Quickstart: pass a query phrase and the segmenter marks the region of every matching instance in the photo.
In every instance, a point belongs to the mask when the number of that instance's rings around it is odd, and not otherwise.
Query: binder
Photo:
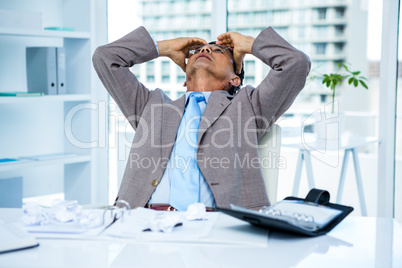
[[[65,49],[62,47],[57,47],[56,50],[57,58],[56,56],[57,74],[57,94],[67,94],[66,81],[66,76],[65,72],[66,68],[66,60]]]
[[[57,94],[56,52],[56,47],[26,47],[26,60],[27,82],[28,92],[42,92],[47,95],[53,95]]]
[[[309,237],[324,235],[330,231],[337,225],[348,215],[353,211],[353,207],[332,203],[329,202],[330,196],[329,191],[312,188],[305,199],[294,197],[287,197],[282,201],[278,202],[272,206],[263,208],[258,211],[247,209],[232,205],[232,209],[218,208],[219,211],[250,223],[256,226],[272,230],[283,232],[296,234]],[[284,211],[277,208],[286,208],[288,211]],[[312,215],[320,217],[315,218]],[[293,214],[288,213],[293,212]]]
[[[0,254],[21,250],[32,248],[39,246],[39,244],[33,236],[29,234],[21,228],[14,224],[7,224],[0,222]]]

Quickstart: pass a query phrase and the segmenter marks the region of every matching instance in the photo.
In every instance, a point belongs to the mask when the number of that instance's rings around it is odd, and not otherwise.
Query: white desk
[[[339,151],[344,150],[344,154],[336,201],[336,203],[341,203],[349,157],[350,153],[352,154],[356,181],[361,209],[363,216],[367,216],[367,213],[360,168],[357,148],[372,143],[379,142],[378,138],[374,137],[358,137],[354,136],[348,137],[342,137],[341,140],[317,140],[307,136],[305,139],[301,137],[291,139],[287,138],[282,139],[282,146],[287,147],[295,148],[299,150],[292,195],[297,196],[300,184],[302,169],[305,160],[306,170],[309,187],[311,189],[315,187],[311,157],[311,153],[316,152],[322,155],[327,151]]]
[[[118,239],[100,240],[39,239],[40,246],[32,249],[10,253],[0,255],[0,267],[50,267],[54,268],[61,267],[164,267],[299,267],[396,267],[402,267],[402,226],[391,219],[362,217],[348,217],[327,235],[314,238],[306,238],[274,232],[270,233],[265,245],[236,245],[224,243],[185,243],[151,242]],[[220,222],[231,223],[241,226],[237,231],[246,233],[256,227],[222,214],[219,218]],[[9,221],[18,217],[18,210],[0,209],[0,218]]]

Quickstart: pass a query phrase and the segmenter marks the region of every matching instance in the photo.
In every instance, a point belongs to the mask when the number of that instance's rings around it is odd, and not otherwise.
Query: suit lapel
[[[202,138],[205,133],[212,125],[218,118],[226,108],[231,102],[228,97],[232,98],[233,96],[224,91],[216,91],[212,92],[201,120],[199,128],[198,139],[198,145]]]
[[[163,106],[162,115],[161,134],[162,132],[162,159],[166,157],[166,158],[170,158],[170,154],[176,139],[177,132],[183,115],[185,104],[185,93],[182,97],[168,104]]]

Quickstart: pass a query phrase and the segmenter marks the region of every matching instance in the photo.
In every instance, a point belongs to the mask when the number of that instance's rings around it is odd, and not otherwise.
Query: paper
[[[75,238],[94,237],[101,233],[105,228],[111,224],[114,220],[115,215],[120,213],[121,211],[116,210],[88,209],[82,210],[77,218],[76,218],[66,217],[70,214],[62,213],[55,213],[50,209],[43,209],[43,211],[36,216],[22,217],[19,226],[28,232],[33,234],[37,237],[44,238]],[[70,218],[72,221],[64,221]]]
[[[207,215],[206,208],[205,204],[201,203],[194,203],[189,205],[186,214],[186,219],[189,220],[203,220],[208,218]]]
[[[306,217],[311,216],[316,224],[317,224],[319,228],[323,228],[336,217],[342,213],[342,211],[312,203],[294,200],[282,200],[284,201],[278,202],[271,207],[272,209],[276,209],[280,211],[282,216],[293,217],[299,215],[305,215]]]
[[[137,208],[125,214],[123,218],[120,219],[107,229],[105,230],[104,235],[123,238],[158,241],[196,241],[200,238],[208,236],[215,224],[217,217],[217,213],[208,213],[208,220],[203,220],[191,221],[186,219],[186,212],[172,211],[158,211],[142,208]],[[156,219],[159,216],[167,214],[178,216],[181,220],[183,226],[175,227],[170,233],[160,232],[144,232],[143,230],[150,228],[153,225],[151,221]]]

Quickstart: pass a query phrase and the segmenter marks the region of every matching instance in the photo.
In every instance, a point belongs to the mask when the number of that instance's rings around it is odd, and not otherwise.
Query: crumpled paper
[[[193,203],[188,206],[186,214],[186,220],[205,220],[209,219],[207,217],[206,207],[205,204],[201,203]]]
[[[65,200],[67,201],[59,200],[55,200],[52,204],[51,210],[51,214],[55,220],[56,219],[59,222],[63,223],[70,222],[78,222],[78,218],[82,211],[82,207],[80,206],[76,200]]]
[[[36,225],[46,225],[50,223],[59,223],[64,224],[71,223],[80,225],[87,228],[93,228],[98,227],[104,224],[104,211],[89,211],[83,210],[82,206],[80,206],[76,200],[54,200],[50,208],[45,208],[41,207],[38,203],[32,202],[24,204],[23,209],[23,215],[21,220],[24,224],[29,226]]]
[[[34,202],[30,202],[23,205],[23,215],[21,219],[22,222],[26,225],[45,225],[49,223],[49,217],[48,215],[40,205]]]
[[[150,226],[149,230],[153,232],[161,232],[168,233],[172,232],[173,228],[177,226],[181,226],[182,224],[180,217],[178,214],[170,213],[165,213],[161,214],[157,214],[153,220],[151,220],[149,224]],[[143,231],[147,231],[147,228],[146,230]]]

